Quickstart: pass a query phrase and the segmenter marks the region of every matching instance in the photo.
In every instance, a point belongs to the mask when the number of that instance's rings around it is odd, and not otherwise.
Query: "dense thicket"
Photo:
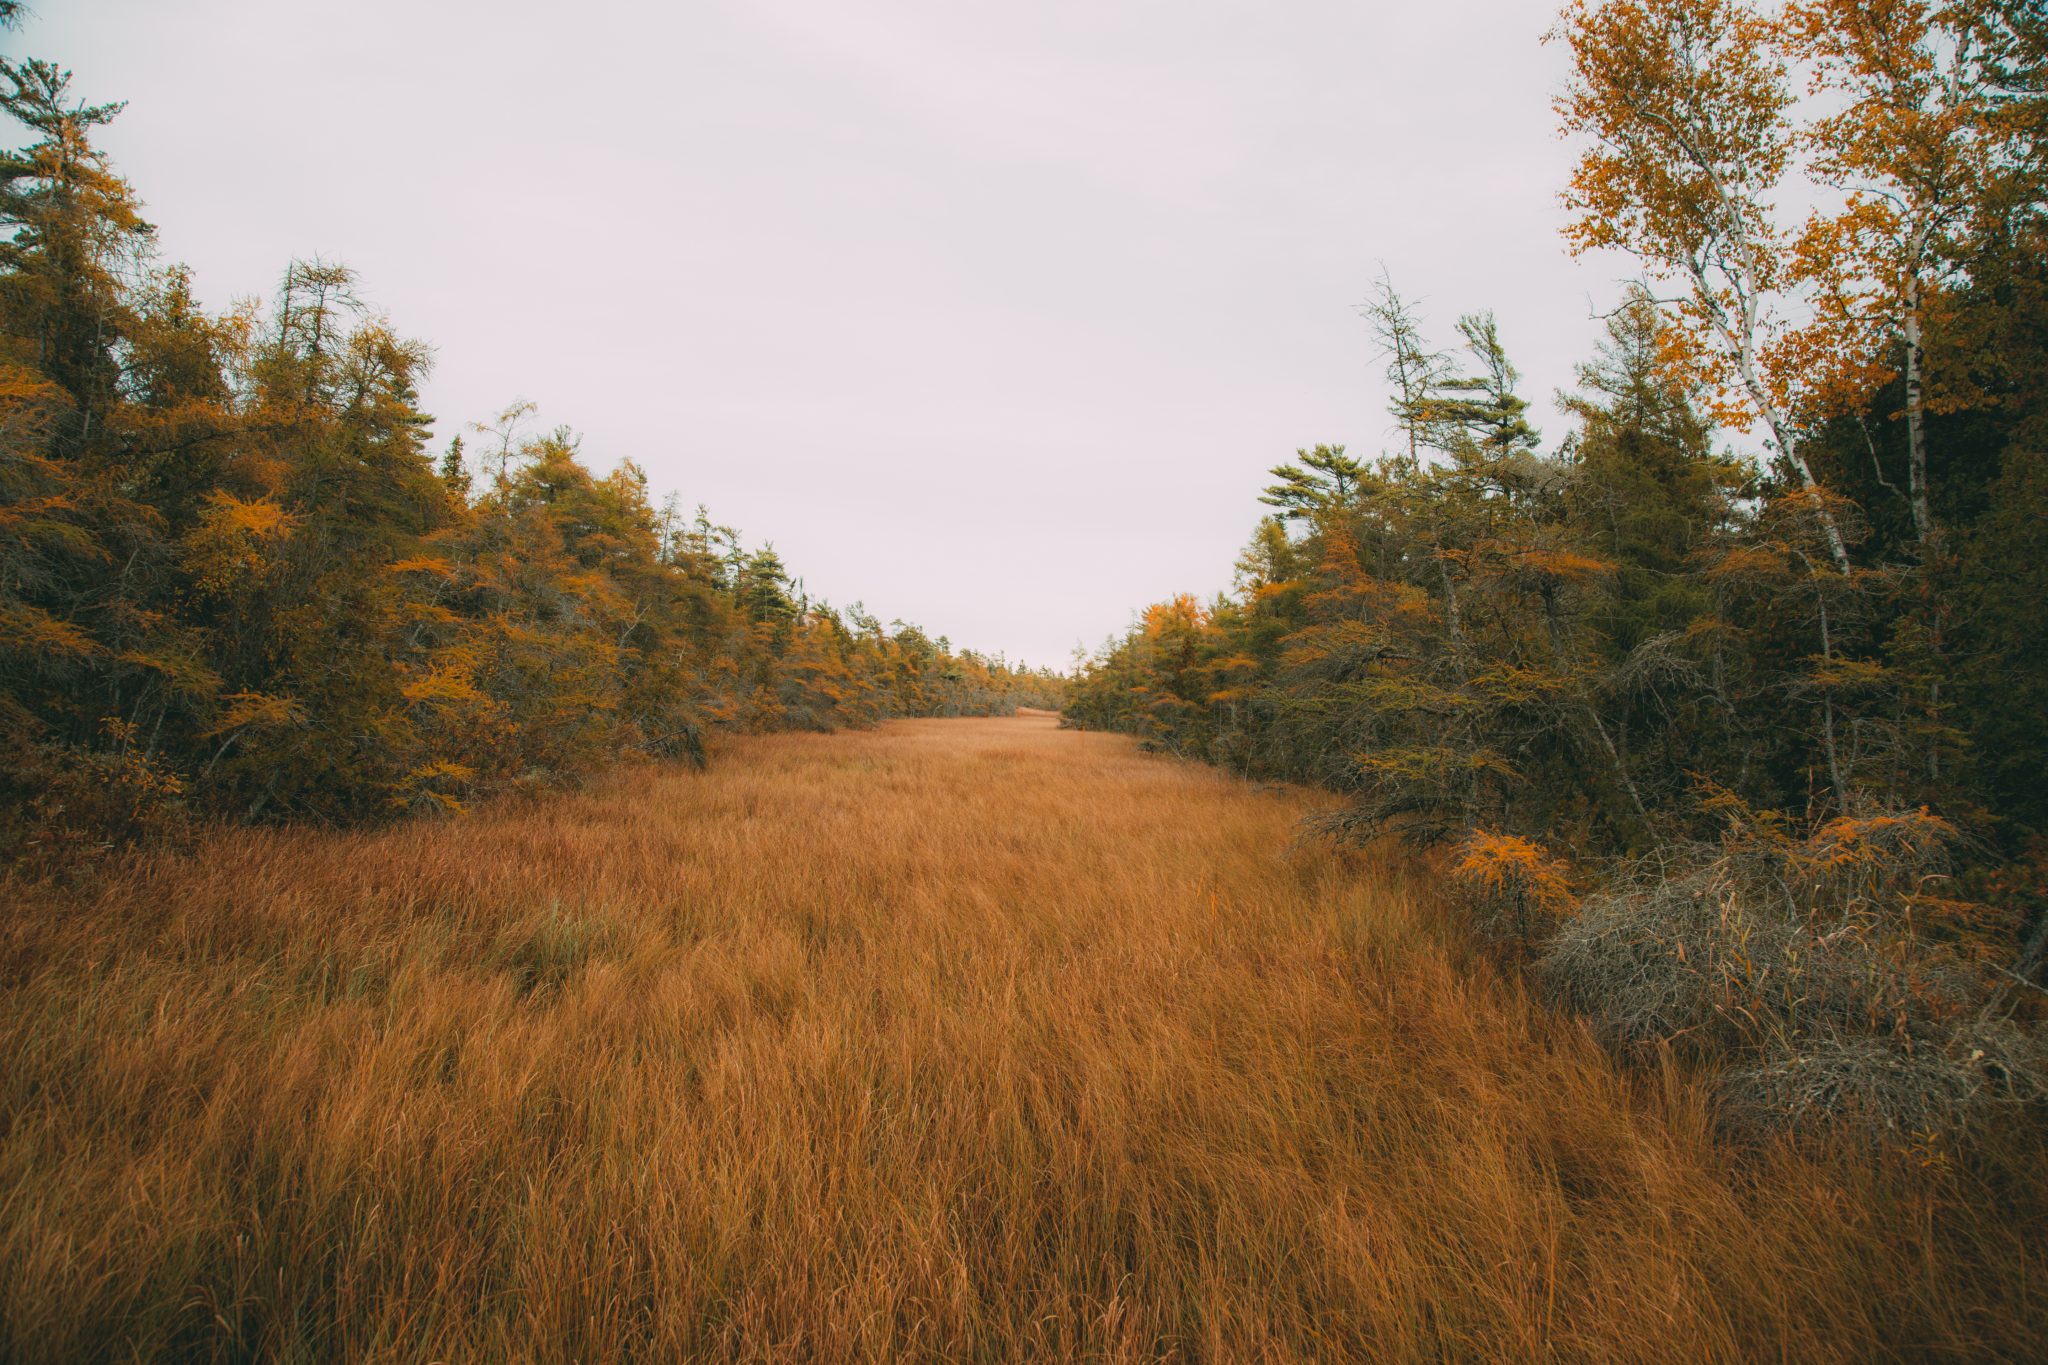
[[[524,407],[509,411],[470,454],[458,437],[436,458],[416,391],[429,354],[362,302],[348,270],[316,261],[290,265],[268,309],[204,312],[184,270],[158,268],[136,198],[92,141],[119,106],[79,103],[58,67],[31,60],[0,63],[0,104],[28,133],[26,147],[0,155],[0,738],[0,857],[48,857],[158,830],[195,814],[356,820],[415,808],[452,809],[493,790],[554,782],[626,753],[701,759],[707,735],[723,729],[830,728],[894,716],[979,714],[1057,704],[1060,680],[809,599],[770,548],[746,550],[731,530],[654,505],[635,465],[595,473],[568,432],[523,434]]]
[[[2048,934],[2048,463],[2048,228],[2043,218],[2044,22],[2032,4],[1815,1],[1765,11],[1730,0],[1612,0],[1568,6],[1558,32],[1574,65],[1559,111],[1586,151],[1569,193],[1576,245],[1631,250],[1645,267],[1566,404],[1574,429],[1546,452],[1491,316],[1464,317],[1454,355],[1433,350],[1413,309],[1386,283],[1366,309],[1386,357],[1399,445],[1372,462],[1320,445],[1279,468],[1229,594],[1160,603],[1097,654],[1069,697],[1067,717],[1252,774],[1313,782],[1347,794],[1335,831],[1445,843],[1475,909],[1617,1042],[1687,1048],[1723,1067],[1732,1104],[1800,1122],[1853,1112],[1905,1133],[2040,1103],[2039,981]],[[1769,205],[1789,167],[1809,177],[1837,207],[1780,230]],[[1801,71],[1813,81],[1826,116],[1807,117],[1789,83]]]

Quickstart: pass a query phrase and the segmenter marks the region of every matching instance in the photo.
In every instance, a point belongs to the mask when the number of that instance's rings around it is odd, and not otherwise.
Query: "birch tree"
[[[1810,65],[1813,92],[1830,98],[1834,111],[1814,120],[1799,139],[1812,151],[1811,172],[1820,183],[1847,193],[1841,209],[1813,215],[1794,250],[1790,273],[1814,286],[1813,344],[1795,347],[1806,360],[1848,377],[1849,400],[1860,401],[1892,372],[1883,359],[1896,343],[1904,387],[1908,461],[1907,496],[1916,537],[1925,553],[1938,535],[1930,494],[1925,363],[1927,315],[1933,292],[1953,282],[1959,268],[1955,239],[1986,192],[1996,159],[1992,98],[1971,5],[1920,0],[1798,0],[1786,10],[1782,31],[1790,54]]]
[[[1787,283],[1786,244],[1774,221],[1771,197],[1787,170],[1795,138],[1788,111],[1794,99],[1772,22],[1736,0],[1573,0],[1553,34],[1569,50],[1572,75],[1555,106],[1565,132],[1587,141],[1563,199],[1575,216],[1566,233],[1575,253],[1615,248],[1637,256],[1653,275],[1680,285],[1677,314],[1693,360],[1723,395],[1714,415],[1728,421],[1751,415],[1766,427],[1777,456],[1805,494],[1818,494],[1817,481],[1794,440],[1790,398],[1795,378],[1769,364]],[[1846,544],[1823,498],[1813,497],[1835,568],[1849,568]]]

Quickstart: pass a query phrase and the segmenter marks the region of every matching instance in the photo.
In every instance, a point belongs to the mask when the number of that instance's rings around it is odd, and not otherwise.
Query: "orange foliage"
[[[1468,895],[1494,906],[1514,906],[1543,917],[1559,917],[1569,912],[1575,902],[1566,864],[1533,842],[1522,837],[1475,829],[1460,845],[1450,873]]]

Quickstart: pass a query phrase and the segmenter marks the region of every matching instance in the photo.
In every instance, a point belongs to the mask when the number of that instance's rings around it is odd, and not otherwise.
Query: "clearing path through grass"
[[[468,818],[355,833],[229,831],[188,857],[154,856],[82,892],[12,885],[0,945],[0,1333],[1,1359],[786,1360],[1799,1359],[2026,1355],[2043,1320],[2042,1289],[2017,1224],[1971,1208],[1963,1179],[1720,1146],[1692,1084],[1673,1074],[1631,1075],[1470,949],[1411,862],[1299,840],[1305,794],[1264,790],[1039,717],[893,723],[875,732],[737,740],[705,771],[632,767],[581,793],[499,803]]]

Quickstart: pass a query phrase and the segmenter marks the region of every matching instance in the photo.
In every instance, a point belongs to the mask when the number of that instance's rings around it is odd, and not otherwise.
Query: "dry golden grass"
[[[1476,959],[1403,864],[1295,844],[1303,796],[1263,791],[1036,718],[898,723],[874,734],[770,737],[734,745],[709,773],[632,769],[584,793],[371,833],[243,832],[126,870],[89,894],[15,888],[0,947],[0,1352],[14,1361],[152,1358],[678,1360],[1825,1359],[2028,1354],[2043,1323],[2042,1287],[2023,1240],[2039,1177],[1990,1210],[1970,1180],[1718,1147],[1687,1081],[1623,1076],[1583,1034]]]

